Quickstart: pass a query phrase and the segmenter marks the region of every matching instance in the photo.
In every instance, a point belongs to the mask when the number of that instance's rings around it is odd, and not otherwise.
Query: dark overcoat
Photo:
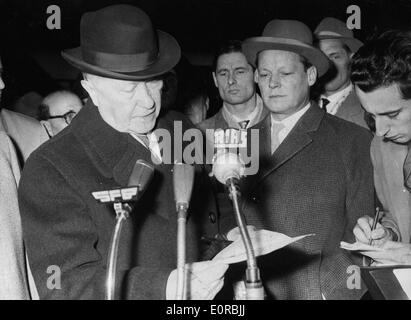
[[[73,121],[71,125],[35,152],[28,160],[19,186],[19,198],[24,236],[30,263],[41,299],[103,299],[108,250],[115,223],[115,214],[111,205],[99,204],[90,193],[99,190],[105,190],[127,185],[134,164],[139,158],[152,163],[150,152],[130,135],[115,130],[102,119],[96,107],[90,103],[83,108]],[[133,299],[165,299],[166,285],[169,274],[176,266],[176,243],[177,217],[175,207],[171,164],[154,165],[155,173],[152,182],[123,228],[119,247],[118,274],[118,297]],[[207,190],[206,180],[202,180],[200,166],[196,166],[197,173],[190,214],[187,227],[187,262],[199,261],[201,248],[200,236],[214,236],[217,224],[214,213],[208,209],[214,206]],[[180,114],[171,112],[157,122],[157,128],[168,129],[173,138],[174,121],[182,121],[183,131],[187,124]],[[61,271],[61,289],[56,288],[56,269]]]

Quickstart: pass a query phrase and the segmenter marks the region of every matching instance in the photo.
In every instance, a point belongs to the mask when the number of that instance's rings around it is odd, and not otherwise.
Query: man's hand
[[[212,261],[205,261],[188,264],[186,264],[186,278],[187,300],[212,300],[221,289],[224,283],[224,274],[228,268],[227,264],[220,263]],[[177,268],[171,272],[167,283],[166,294],[166,300],[171,300],[176,299],[177,277]]]
[[[392,234],[388,228],[386,228],[379,223],[377,223],[375,230],[371,231],[372,226],[374,221],[374,219],[368,216],[363,216],[357,220],[357,224],[354,228],[353,232],[356,238],[356,241],[363,243],[368,244],[371,238],[373,241],[373,245],[379,247],[383,245],[386,241],[392,240]]]
[[[397,242],[391,241],[387,241],[380,247],[387,251],[381,253],[381,259],[377,255],[375,258],[376,265],[396,264],[411,264],[411,244],[407,243]],[[389,255],[386,255],[388,251]],[[375,254],[378,255],[378,252]]]

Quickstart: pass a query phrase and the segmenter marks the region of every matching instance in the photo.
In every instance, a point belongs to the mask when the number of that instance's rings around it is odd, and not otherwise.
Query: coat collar
[[[362,116],[363,110],[354,90],[353,89],[344,101],[343,101],[336,114],[337,117],[345,118],[350,119],[354,119],[360,115],[361,116]]]
[[[267,115],[265,119],[254,127],[252,129],[259,129],[259,153],[258,158],[253,161],[259,161],[259,170],[257,174],[251,177],[251,183],[247,184],[252,188],[256,185],[268,175],[275,170],[291,159],[313,141],[312,137],[312,133],[318,130],[325,113],[315,102],[311,101],[311,105],[307,112],[302,116],[288,135],[272,156],[271,153],[271,114]],[[252,134],[247,134],[249,138]]]
[[[72,122],[71,128],[73,133],[76,137],[95,166],[103,176],[114,179],[119,185],[126,185],[130,174],[137,159],[142,159],[152,164],[150,152],[127,133],[119,132],[113,128],[103,120],[96,106],[90,101],[79,113]]]

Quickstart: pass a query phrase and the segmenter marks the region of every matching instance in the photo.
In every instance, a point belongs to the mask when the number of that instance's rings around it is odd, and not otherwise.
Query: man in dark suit
[[[290,20],[273,20],[266,25],[262,37],[247,38],[243,44],[243,49],[250,63],[256,66],[255,79],[259,86],[265,106],[271,114],[251,129],[259,129],[260,156],[251,161],[259,161],[259,172],[244,179],[242,187],[243,200],[241,206],[248,224],[259,228],[280,232],[290,236],[316,234],[300,242],[259,259],[262,278],[268,297],[278,299],[358,299],[364,292],[364,287],[352,289],[347,285],[348,267],[355,264],[353,257],[339,247],[341,240],[354,241],[352,229],[357,219],[366,212],[374,213],[374,192],[369,151],[371,134],[362,128],[326,113],[308,98],[310,89],[318,77],[325,73],[329,65],[327,57],[312,45],[312,34],[308,27],[301,22]]]
[[[116,297],[130,299],[174,299],[176,292],[176,225],[177,217],[174,201],[172,163],[161,162],[169,155],[159,152],[159,142],[154,129],[164,129],[174,137],[174,123],[180,122],[184,130],[189,124],[178,113],[170,113],[160,118],[162,81],[159,77],[174,67],[180,57],[180,48],[173,37],[163,32],[154,30],[148,16],[138,8],[127,5],[114,5],[83,15],[81,23],[81,47],[64,51],[63,58],[82,71],[84,76],[82,84],[91,98],[68,127],[34,153],[27,163],[19,186],[19,197],[24,235],[28,251],[28,255],[40,297],[48,299],[104,299],[104,287],[110,240],[115,223],[115,214],[111,205],[97,203],[90,192],[126,186],[137,159],[152,163],[155,169],[153,180],[124,226],[120,241],[117,266]],[[217,227],[203,214],[208,202],[207,193],[200,191],[201,181],[197,180],[192,198],[191,213],[187,227],[187,297],[193,299],[212,299],[222,286],[224,273],[228,265],[200,261],[200,235],[213,236]],[[49,279],[51,265],[55,272],[53,281]],[[201,203],[196,197],[201,193]]]
[[[351,58],[363,44],[353,36],[353,31],[348,29],[345,23],[337,19],[330,17],[323,19],[314,31],[318,47],[332,62],[332,66],[323,78],[324,86],[324,91],[320,97],[319,101],[319,105],[329,113],[338,117],[354,123],[368,129],[364,116],[364,111],[357,97],[350,79],[351,67]]]

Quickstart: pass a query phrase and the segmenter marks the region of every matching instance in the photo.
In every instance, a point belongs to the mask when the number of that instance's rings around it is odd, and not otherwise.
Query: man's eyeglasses
[[[62,115],[50,116],[49,115],[48,119],[54,119],[63,118],[65,121],[67,125],[69,125],[77,114],[77,113],[73,111],[70,111]]]

